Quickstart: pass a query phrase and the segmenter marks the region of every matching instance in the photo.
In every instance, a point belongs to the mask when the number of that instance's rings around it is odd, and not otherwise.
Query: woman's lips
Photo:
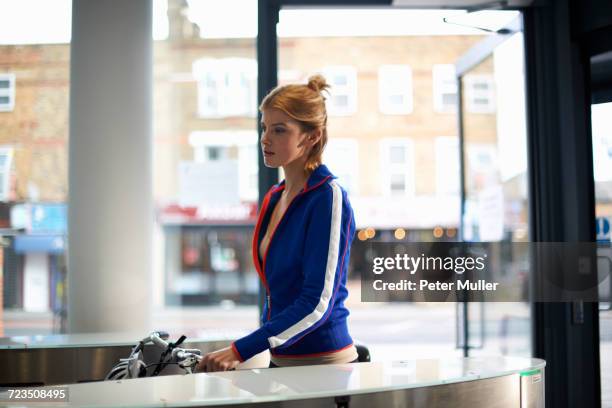
[[[264,150],[264,156],[270,156],[274,155],[274,153],[269,151]]]

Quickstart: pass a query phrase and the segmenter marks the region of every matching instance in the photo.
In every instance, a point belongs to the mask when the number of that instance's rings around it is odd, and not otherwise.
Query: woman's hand
[[[222,349],[206,354],[199,363],[195,372],[202,372],[225,371],[233,369],[241,362],[231,347],[227,347]]]

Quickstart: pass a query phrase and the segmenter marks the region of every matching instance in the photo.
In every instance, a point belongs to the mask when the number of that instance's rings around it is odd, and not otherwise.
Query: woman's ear
[[[321,128],[319,128],[309,132],[307,140],[310,147],[314,146],[317,143],[321,140],[323,131]]]

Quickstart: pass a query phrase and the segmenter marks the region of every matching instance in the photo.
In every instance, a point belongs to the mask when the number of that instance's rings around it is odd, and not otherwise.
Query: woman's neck
[[[300,191],[307,181],[310,174],[306,169],[305,171],[304,163],[294,162],[287,166],[283,167],[284,172],[285,176],[285,192],[290,196],[296,194]]]

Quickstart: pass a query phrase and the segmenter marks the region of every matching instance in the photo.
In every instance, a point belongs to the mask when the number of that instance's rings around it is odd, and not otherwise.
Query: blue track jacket
[[[253,238],[252,253],[255,265],[267,294],[261,322],[261,328],[231,344],[242,362],[267,349],[274,355],[280,357],[309,357],[331,353],[350,347],[354,343],[348,331],[347,322],[348,311],[343,303],[348,294],[346,285],[350,248],[355,232],[353,212],[345,191],[336,183],[335,178],[325,165],[320,165],[312,173],[304,187],[290,204],[272,235],[263,260],[259,256],[259,244],[265,233],[273,210],[285,186],[284,181],[272,187],[264,198]]]

